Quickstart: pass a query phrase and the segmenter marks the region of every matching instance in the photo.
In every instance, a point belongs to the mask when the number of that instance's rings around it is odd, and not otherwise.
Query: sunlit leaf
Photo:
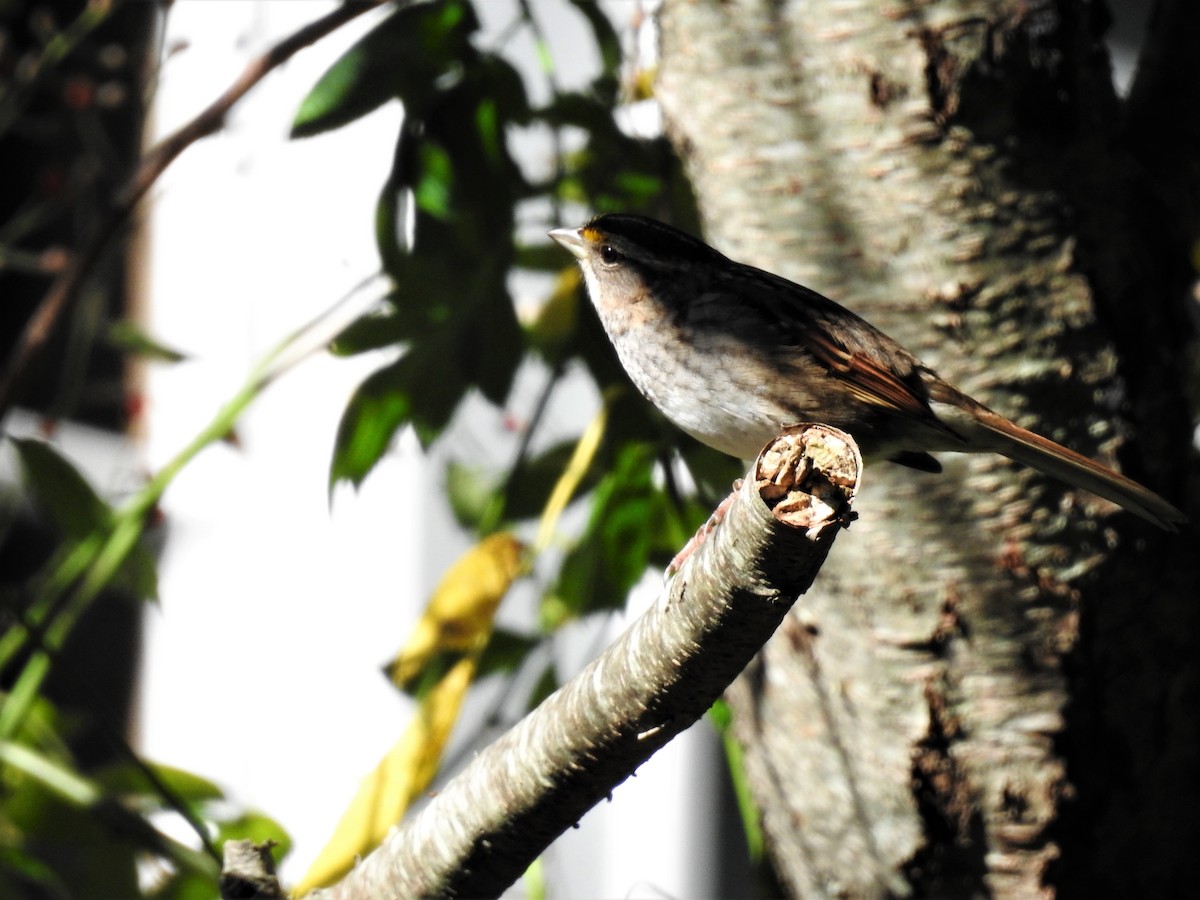
[[[356,390],[342,416],[336,438],[330,478],[330,489],[339,481],[348,481],[357,487],[387,450],[396,432],[412,415],[412,402],[405,388],[404,357],[369,376]]]
[[[641,206],[662,195],[664,188],[662,177],[642,172],[630,172],[619,173],[615,179],[615,187],[632,205]]]
[[[494,613],[519,571],[523,548],[521,543],[509,533],[496,533],[485,538],[461,556],[443,576],[406,643],[391,666],[391,679],[404,690],[413,691],[419,675],[436,653],[480,653],[490,638]]]
[[[257,811],[240,812],[233,817],[217,819],[217,844],[221,845],[230,840],[249,840],[257,844],[272,842],[271,853],[277,865],[291,851],[292,839],[280,823],[273,818]]]
[[[454,70],[467,47],[468,38],[477,26],[471,6],[462,0],[440,0],[401,7],[345,52],[321,77],[301,103],[292,125],[291,137],[310,136],[342,126],[372,111],[393,97],[402,99],[411,112],[421,109],[424,99],[436,92],[439,79]]]
[[[338,880],[381,842],[416,798],[425,791],[438,771],[444,748],[467,690],[474,677],[476,656],[463,656],[422,698],[416,714],[398,743],[387,753],[374,770],[364,778],[330,838],[299,883],[292,889],[292,896],[301,897],[310,891]]]
[[[141,767],[130,764],[124,764],[105,769],[95,775],[96,780],[109,791],[120,794],[143,794],[152,796],[156,802],[166,802],[161,795],[159,785],[163,785],[174,797],[189,803],[199,803],[223,798],[224,793],[215,783],[199,775],[175,767],[146,763],[158,782],[151,780]]]
[[[413,187],[413,197],[419,208],[425,212],[438,218],[447,218],[451,212],[451,202],[454,185],[454,170],[449,154],[442,148],[432,141],[423,141],[418,148],[419,159],[418,167],[420,175]]]
[[[652,524],[655,501],[652,471],[655,459],[651,446],[631,444],[622,448],[614,467],[600,482],[593,494],[591,515],[584,533],[563,561],[558,582],[543,609],[544,625],[548,631],[558,626],[562,617],[576,617],[596,610],[622,607],[629,590],[646,570],[653,545]]]
[[[340,422],[331,469],[331,488],[342,479],[358,486],[387,450],[398,429],[407,424],[412,425],[422,443],[426,446],[440,435],[467,386],[453,343],[447,341],[456,335],[451,334],[419,342],[399,359],[369,376],[354,393]]]
[[[136,835],[114,830],[113,823],[102,818],[94,804],[80,802],[67,791],[56,789],[51,779],[20,778],[6,783],[2,809],[4,831],[17,836],[39,859],[53,861],[54,879],[62,893],[49,896],[78,897],[138,897],[135,855],[140,848]],[[112,811],[127,826],[133,824],[133,817],[118,807]],[[87,781],[74,773],[65,776],[73,781]],[[19,891],[11,896],[28,896],[27,891]],[[54,771],[65,767],[54,765],[49,770]]]

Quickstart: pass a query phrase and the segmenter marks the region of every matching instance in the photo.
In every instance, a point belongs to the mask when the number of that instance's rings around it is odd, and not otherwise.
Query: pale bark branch
[[[801,594],[810,586],[835,537],[851,518],[848,505],[856,490],[862,462],[852,441],[842,433],[824,426],[800,426],[788,430],[765,450],[719,522],[656,601],[603,655],[487,749],[424,808],[336,886],[317,894],[324,899],[499,895],[556,838],[670,740],[696,721],[754,656]]]

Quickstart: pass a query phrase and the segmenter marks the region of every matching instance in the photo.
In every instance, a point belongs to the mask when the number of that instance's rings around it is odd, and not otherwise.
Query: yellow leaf
[[[653,67],[642,67],[636,73],[631,86],[630,99],[634,102],[655,98],[655,87],[657,79],[657,69]]]
[[[492,534],[462,555],[443,577],[406,644],[390,667],[393,680],[406,689],[420,678],[424,681],[415,717],[401,739],[363,781],[328,842],[301,881],[292,890],[296,897],[339,880],[362,857],[375,848],[437,774],[444,749],[476,670],[478,659],[490,636],[495,610],[521,569],[524,547],[511,533]]]
[[[494,612],[520,570],[523,545],[510,533],[496,533],[485,538],[459,558],[443,577],[405,645],[389,668],[392,679],[403,690],[411,690],[426,667],[440,654],[451,654],[451,660],[464,653],[474,653],[482,650],[491,634]]]
[[[340,880],[362,858],[378,846],[391,828],[398,823],[414,800],[427,789],[438,771],[442,754],[466,692],[472,682],[478,656],[473,654],[460,659],[421,700],[417,713],[403,736],[363,781],[331,837],[303,878],[291,891],[297,897]]]
[[[606,430],[610,396],[606,396],[602,405],[577,442],[569,462],[557,481],[543,510],[534,544],[533,554],[541,554],[549,545],[562,513],[579,484],[585,476],[599,448]]]

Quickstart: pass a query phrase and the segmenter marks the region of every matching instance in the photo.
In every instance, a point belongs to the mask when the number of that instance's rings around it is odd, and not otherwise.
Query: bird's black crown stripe
[[[650,256],[671,259],[711,260],[721,258],[719,253],[701,241],[685,232],[660,222],[634,214],[613,213],[595,217],[586,227],[614,239],[622,239],[646,251]]]

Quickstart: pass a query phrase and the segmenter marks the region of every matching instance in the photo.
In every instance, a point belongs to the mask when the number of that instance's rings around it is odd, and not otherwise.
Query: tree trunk
[[[1156,129],[1174,139],[1189,108],[1117,99],[1101,38],[1104,12],[1096,3],[968,0],[921,3],[667,0],[662,11],[659,95],[670,135],[689,171],[710,241],[729,255],[805,283],[866,316],[967,392],[1022,424],[1125,471],[1183,506],[1191,432],[1181,371],[1190,332],[1185,316],[1188,241],[1194,233],[1194,207],[1171,193],[1194,196],[1193,154],[1159,155],[1145,175]],[[1194,533],[1175,537],[998,457],[947,457],[940,477],[885,464],[868,468],[855,522],[813,588],[730,695],[775,865],[790,893],[805,896],[1179,896],[1192,881],[1190,857],[1197,835],[1197,568]],[[1182,41],[1199,14],[1169,1],[1160,14],[1160,41]]]

